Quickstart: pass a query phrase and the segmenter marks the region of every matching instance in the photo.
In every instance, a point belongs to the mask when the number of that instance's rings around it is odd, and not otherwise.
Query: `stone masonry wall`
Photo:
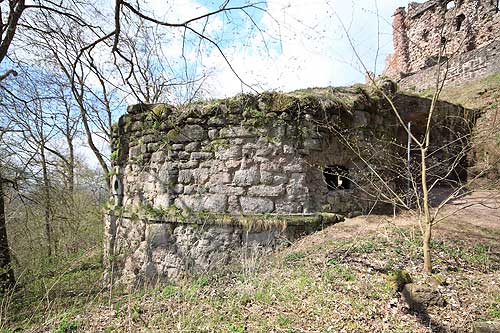
[[[373,105],[362,91],[327,98],[319,96],[314,99],[282,95],[283,110],[272,110],[280,106],[266,105],[263,100],[266,96],[255,99],[244,96],[234,100],[235,106],[224,103],[209,105],[194,105],[192,110],[177,114],[165,106],[144,107],[138,106],[129,109],[129,114],[120,120],[116,141],[120,145],[115,151],[115,186],[122,189],[120,200],[125,207],[139,206],[168,207],[173,205],[181,209],[237,214],[274,213],[310,213],[320,211],[348,212],[362,208],[353,206],[352,199],[340,204],[339,199],[329,199],[329,190],[323,179],[322,169],[328,165],[340,165],[351,167],[355,157],[340,145],[339,141],[314,122],[335,120],[337,124],[348,123],[350,127],[386,133],[390,121],[394,127],[394,120],[380,112],[373,112]],[[356,110],[348,112],[337,99],[353,100]],[[168,126],[168,121],[174,121],[175,125]],[[350,191],[339,191],[348,196]],[[319,114],[320,110],[326,110],[326,114]],[[331,193],[335,198],[338,193]],[[167,118],[180,117],[174,120]]]
[[[430,67],[437,63],[440,52],[442,52],[441,61],[475,50],[481,49],[500,38],[500,15],[498,11],[498,0],[461,0],[457,1],[445,0],[431,0],[424,3],[410,3],[407,11],[403,8],[398,8],[394,15],[393,32],[394,54],[388,57],[384,74],[391,78],[398,79]]]
[[[496,73],[500,72],[500,41],[496,41],[483,48],[462,54],[450,60],[446,65],[441,67],[441,79],[446,72],[446,79],[445,84],[462,85],[467,83],[487,76]],[[438,71],[438,66],[436,65],[409,76],[402,78],[398,83],[402,91],[422,91],[434,87],[436,83]]]
[[[304,234],[343,220],[341,215],[358,214],[371,209],[375,198],[367,196],[369,173],[360,156],[382,166],[380,171],[391,185],[396,185],[398,172],[384,173],[384,163],[395,167],[389,156],[399,156],[400,142],[406,138],[388,104],[377,94],[364,87],[346,88],[319,88],[287,93],[266,93],[259,95],[242,95],[224,100],[207,101],[179,107],[164,105],[132,105],[113,129],[112,175],[113,201],[105,219],[106,228],[105,255],[108,270],[107,281],[133,286],[146,283],[163,282],[190,274],[203,273],[268,251]],[[394,102],[405,120],[412,120],[417,125],[425,116],[431,101],[413,96],[395,95]],[[345,175],[355,186],[344,188],[331,188],[325,180],[324,169],[331,166],[340,166],[347,170]],[[439,118],[451,115],[455,118],[463,109],[441,101],[437,106]]]

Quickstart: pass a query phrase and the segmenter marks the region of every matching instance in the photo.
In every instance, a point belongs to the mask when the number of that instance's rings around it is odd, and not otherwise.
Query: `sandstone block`
[[[184,148],[184,144],[172,144],[171,146],[171,150],[177,151],[179,150],[183,150]]]
[[[216,212],[221,213],[226,211],[227,205],[227,195],[221,194],[207,194],[203,196],[203,209],[213,212]]]
[[[244,213],[271,213],[274,209],[274,202],[270,199],[255,197],[246,197],[240,197],[240,202],[241,208]]]
[[[226,124],[226,120],[219,116],[215,116],[208,119],[207,124],[210,126],[218,127],[223,126]]]
[[[230,173],[224,172],[221,172],[213,174],[210,177],[209,184],[214,185],[231,183],[232,179],[232,175]]]
[[[201,146],[199,142],[192,142],[185,145],[184,150],[187,152],[192,152],[199,151]]]
[[[179,170],[180,169],[191,169],[198,168],[199,164],[199,161],[190,160],[190,161],[178,163]]]
[[[240,145],[234,145],[236,146],[224,147],[218,147],[217,151],[215,153],[215,157],[220,160],[224,160],[237,159],[241,158],[242,154],[242,149]]]
[[[193,172],[191,170],[187,169],[184,169],[179,171],[178,180],[179,183],[184,184],[188,184],[192,183],[193,176]]]
[[[275,211],[278,213],[301,213],[303,212],[303,208],[301,204],[295,200],[293,200],[289,198],[284,198],[286,199],[277,200],[275,204]]]
[[[416,311],[425,309],[426,307],[433,306],[440,306],[440,307],[445,305],[445,301],[443,297],[437,288],[426,285],[422,285],[414,283],[410,283],[405,285],[402,292],[402,296],[412,310]]]
[[[192,171],[193,178],[195,183],[198,184],[203,184],[207,182],[209,177],[209,169],[203,168],[197,168]]]
[[[303,159],[297,158],[293,158],[289,163],[284,166],[284,171],[289,172],[297,173],[302,172],[305,170],[305,167]]]
[[[225,127],[227,128],[222,128],[219,133],[220,138],[236,138],[247,137],[251,137],[255,136],[255,135],[252,130],[253,129],[242,127]]]
[[[212,158],[213,156],[214,155],[210,152],[192,152],[191,155],[191,160],[197,161],[204,160],[208,160]]]
[[[264,184],[265,185],[270,185],[272,184],[274,179],[274,175],[272,172],[260,170],[260,183]]]
[[[176,198],[174,202],[175,206],[181,209],[190,209],[194,211],[200,211],[202,208],[202,200],[200,196],[196,195],[181,195]]]
[[[283,185],[272,186],[264,185],[258,185],[256,186],[249,187],[248,194],[252,196],[275,197],[279,196],[284,193],[285,190]]]
[[[179,151],[178,154],[178,159],[182,161],[186,161],[190,159],[190,153],[189,153],[185,151]]]
[[[214,139],[218,138],[218,133],[220,132],[216,129],[210,129],[208,132],[208,137],[213,140]]]
[[[236,171],[234,176],[233,183],[239,186],[247,186],[254,185],[258,183],[260,179],[259,170],[255,167],[253,167],[253,168],[241,170]]]
[[[165,161],[166,155],[167,155],[165,151],[161,150],[153,153],[151,157],[151,162],[154,163],[162,163]]]
[[[219,185],[211,186],[209,189],[210,193],[224,194],[237,196],[239,195],[243,195],[245,191],[246,190],[242,187],[228,185],[220,184]]]
[[[168,132],[167,135],[168,138],[171,143],[185,143],[195,141],[201,141],[207,138],[207,132],[201,126],[197,125],[185,125],[181,130],[174,129]]]

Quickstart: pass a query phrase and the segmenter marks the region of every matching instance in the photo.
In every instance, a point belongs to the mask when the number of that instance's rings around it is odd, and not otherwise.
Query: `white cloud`
[[[398,0],[370,1],[362,0],[316,0],[305,2],[301,0],[269,0],[266,14],[259,23],[259,27],[269,35],[279,38],[280,43],[274,43],[269,53],[265,48],[260,34],[254,34],[244,48],[235,41],[235,48],[225,47],[224,51],[233,67],[243,80],[258,89],[290,90],[314,86],[339,85],[346,85],[362,81],[364,77],[364,70],[357,58],[342,27],[344,25],[361,60],[369,70],[380,72],[383,68],[385,58],[392,49],[392,15],[397,7],[406,5],[408,1]],[[208,80],[211,95],[218,97],[232,95],[242,90],[241,84],[224,61],[217,50],[213,49],[203,63],[216,74]]]

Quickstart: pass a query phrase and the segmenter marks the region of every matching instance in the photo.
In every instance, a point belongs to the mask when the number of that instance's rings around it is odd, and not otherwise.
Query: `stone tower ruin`
[[[387,58],[384,75],[398,81],[402,89],[426,89],[435,81],[431,74],[432,70],[439,63],[446,64],[448,81],[460,83],[500,71],[500,25],[499,0],[430,0],[423,3],[410,3],[407,10],[403,7],[397,9],[394,15],[393,24],[393,37],[394,53]]]
[[[373,209],[379,199],[366,195],[368,169],[360,157],[361,149],[368,159],[394,163],[389,156],[400,156],[399,148],[406,145],[392,143],[405,141],[406,135],[388,104],[379,94],[368,87],[359,86],[348,88],[316,88],[287,93],[265,93],[258,95],[242,95],[227,99],[207,101],[178,106],[160,104],[131,106],[113,129],[112,175],[113,199],[106,213],[106,233],[105,254],[109,281],[132,285],[176,279],[185,275],[219,269],[259,251],[267,251],[305,234],[343,220],[344,216],[356,215]],[[393,98],[404,119],[412,119],[417,127],[420,120],[425,120],[431,100],[396,93]],[[463,115],[465,109],[439,101],[436,114],[440,119],[457,119],[456,115]],[[397,174],[381,170],[390,185],[397,186]],[[454,124],[446,124],[446,128],[454,128]]]

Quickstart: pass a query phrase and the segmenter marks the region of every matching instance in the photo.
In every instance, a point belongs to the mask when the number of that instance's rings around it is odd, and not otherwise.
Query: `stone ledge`
[[[217,225],[240,226],[250,230],[268,230],[278,228],[284,230],[288,226],[301,226],[314,228],[320,226],[324,227],[344,221],[344,216],[339,214],[331,213],[297,214],[257,214],[237,215],[197,212],[189,213],[185,215],[180,214],[157,217],[130,213],[115,214],[107,211],[106,215],[117,218],[123,218],[131,220],[135,219],[144,221],[147,224],[182,224]]]

